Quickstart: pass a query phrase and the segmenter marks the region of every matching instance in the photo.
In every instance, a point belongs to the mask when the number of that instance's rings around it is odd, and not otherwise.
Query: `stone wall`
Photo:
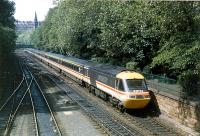
[[[162,114],[166,114],[167,116],[180,123],[186,126],[196,130],[200,130],[200,107],[198,103],[185,101],[179,98],[173,97],[175,96],[169,96],[171,95],[160,92],[158,93],[154,92],[154,94],[156,98],[159,108]]]

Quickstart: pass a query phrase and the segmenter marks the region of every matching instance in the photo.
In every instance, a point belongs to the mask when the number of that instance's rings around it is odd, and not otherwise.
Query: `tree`
[[[42,26],[35,31],[32,37],[34,42],[37,47],[71,56],[87,59],[124,66],[128,66],[132,68],[142,70],[147,69],[155,74],[164,74],[169,77],[183,81],[189,79],[191,75],[195,77],[199,77],[200,66],[199,39],[200,25],[199,2],[172,2],[138,1],[105,1],[93,0],[89,1],[71,0],[64,0],[59,2],[57,6],[50,10]]]
[[[15,21],[13,16],[14,12],[14,2],[11,2],[7,0],[0,0],[0,34],[1,32],[0,39],[0,56],[8,54],[14,49],[15,45],[15,41],[16,37],[15,32],[15,26],[14,21]]]

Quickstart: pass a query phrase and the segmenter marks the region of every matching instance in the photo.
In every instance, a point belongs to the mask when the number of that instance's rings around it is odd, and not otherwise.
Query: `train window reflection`
[[[121,79],[120,81],[119,79],[118,89],[122,91],[124,90],[123,84]]]
[[[119,80],[116,80],[116,86],[118,90],[123,91],[124,91],[124,88],[123,83],[121,79],[117,79]]]
[[[146,80],[140,79],[128,79],[126,80],[129,91],[138,90],[146,90],[147,88],[145,81]]]

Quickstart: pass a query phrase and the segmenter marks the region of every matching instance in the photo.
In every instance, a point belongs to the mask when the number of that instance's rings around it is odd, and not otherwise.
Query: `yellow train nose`
[[[141,109],[147,106],[150,100],[150,98],[139,99],[135,99],[131,98],[130,99],[126,99],[123,103],[123,106],[128,109]]]

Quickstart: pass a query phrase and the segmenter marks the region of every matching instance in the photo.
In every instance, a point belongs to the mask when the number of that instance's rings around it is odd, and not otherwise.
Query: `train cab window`
[[[116,88],[119,90],[124,91],[124,87],[123,84],[122,79],[118,79],[117,81],[116,79]]]
[[[146,83],[144,79],[127,79],[126,81],[129,91],[131,92],[135,90],[146,90],[147,88],[147,87]]]

